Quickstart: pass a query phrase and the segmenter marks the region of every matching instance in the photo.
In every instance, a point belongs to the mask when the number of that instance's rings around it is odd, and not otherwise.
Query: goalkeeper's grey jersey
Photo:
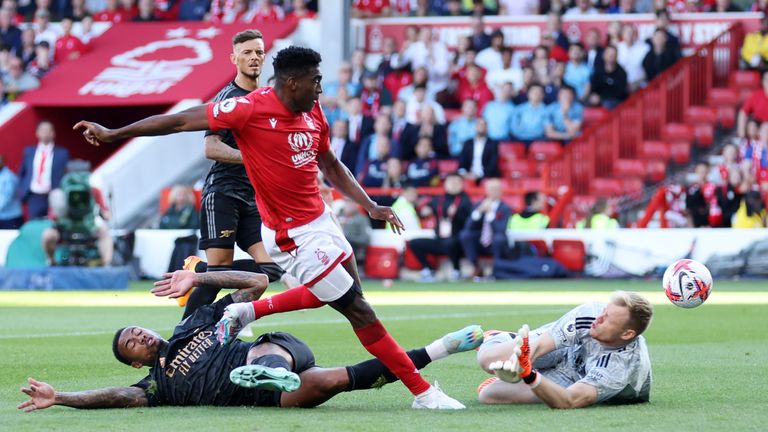
[[[556,359],[556,363],[549,371],[542,370],[547,377],[551,371],[564,378],[566,385],[580,381],[596,387],[598,394],[598,402],[613,403],[629,403],[648,402],[652,378],[650,358],[644,337],[640,336],[626,346],[619,348],[605,348],[588,334],[593,321],[605,309],[606,303],[592,302],[577,307],[566,314],[557,321],[546,325],[539,330],[549,330],[558,351],[552,353]]]

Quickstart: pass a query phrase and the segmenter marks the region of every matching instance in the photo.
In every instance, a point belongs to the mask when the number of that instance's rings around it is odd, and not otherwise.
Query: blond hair
[[[653,307],[648,299],[638,293],[622,291],[616,291],[611,298],[611,303],[615,305],[628,308],[629,314],[629,320],[628,327],[636,331],[638,336],[644,332],[650,324],[653,313]]]

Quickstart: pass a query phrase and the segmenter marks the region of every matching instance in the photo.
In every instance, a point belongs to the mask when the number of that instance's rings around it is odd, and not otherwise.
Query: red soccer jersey
[[[768,96],[761,88],[753,92],[744,103],[742,109],[745,113],[754,117],[759,122],[763,122],[768,121]]]
[[[325,207],[320,195],[317,179],[318,168],[316,158],[318,153],[330,151],[329,127],[319,103],[308,113],[291,113],[280,101],[272,88],[263,87],[245,96],[208,104],[208,123],[211,130],[231,129],[242,154],[247,174],[256,191],[256,200],[264,225],[274,230],[287,229],[306,224],[320,216]]]

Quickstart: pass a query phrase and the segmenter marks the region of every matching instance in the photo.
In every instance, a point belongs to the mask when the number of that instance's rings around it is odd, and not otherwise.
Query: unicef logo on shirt
[[[297,153],[311,149],[312,143],[312,135],[308,132],[297,132],[295,133],[290,133],[288,136],[288,142],[292,150]]]

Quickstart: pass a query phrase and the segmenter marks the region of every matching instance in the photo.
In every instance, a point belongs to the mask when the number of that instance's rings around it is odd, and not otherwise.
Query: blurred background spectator
[[[23,222],[23,218],[21,204],[17,194],[18,184],[18,177],[5,164],[5,157],[0,153],[0,229],[16,229],[20,227]]]
[[[48,195],[53,189],[58,188],[65,173],[69,157],[69,151],[65,148],[54,144],[55,132],[52,124],[47,121],[42,121],[37,125],[36,132],[38,143],[34,146],[25,147],[19,178],[19,195],[23,203],[27,204],[27,215],[28,219],[44,218],[48,216]]]
[[[196,205],[196,199],[194,191],[191,187],[180,185],[174,185],[170,191],[168,201],[168,207],[161,217],[159,224],[159,229],[195,229],[199,228],[199,217]]]

